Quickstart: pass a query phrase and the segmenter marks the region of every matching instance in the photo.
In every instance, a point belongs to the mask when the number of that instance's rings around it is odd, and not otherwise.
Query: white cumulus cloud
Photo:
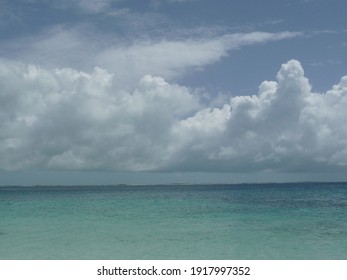
[[[277,81],[266,81],[261,84],[257,95],[233,97],[222,109],[209,109],[198,113],[189,119],[180,121],[176,126],[175,132],[181,140],[182,157],[195,158],[208,162],[210,167],[227,171],[273,170],[282,171],[301,171],[338,166],[347,166],[343,156],[346,152],[347,129],[345,125],[347,114],[343,108],[347,105],[347,89],[346,85],[347,77],[343,77],[340,83],[331,90],[323,94],[312,92],[308,79],[304,75],[303,69],[298,61],[292,60],[282,66],[277,75]],[[191,163],[191,169],[194,169],[194,159]],[[207,127],[211,127],[209,133]],[[201,136],[196,138],[196,134]]]
[[[196,90],[168,82],[160,76],[145,75],[139,79],[133,90],[121,89],[117,82],[119,78],[116,74],[98,67],[89,73],[70,68],[48,69],[33,65],[9,60],[1,60],[0,67],[0,170],[47,169],[142,171],[150,170],[211,171],[244,172],[257,170],[294,171],[318,171],[324,169],[342,169],[347,167],[347,129],[345,124],[347,120],[347,76],[325,93],[313,93],[300,63],[295,59],[283,64],[274,81],[264,81],[259,87],[259,92],[251,96],[241,96],[231,97],[229,102],[219,107],[208,107],[200,98]]]

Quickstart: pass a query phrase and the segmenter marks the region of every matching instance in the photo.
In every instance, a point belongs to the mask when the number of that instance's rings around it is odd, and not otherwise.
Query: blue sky
[[[209,1],[205,0],[102,0],[98,1],[82,0],[67,1],[25,0],[10,1],[1,0],[0,8],[0,184],[89,184],[200,182],[245,182],[321,180],[346,180],[347,132],[346,128],[347,82],[347,22],[344,15],[347,5],[345,1],[301,0],[282,1],[268,0]]]

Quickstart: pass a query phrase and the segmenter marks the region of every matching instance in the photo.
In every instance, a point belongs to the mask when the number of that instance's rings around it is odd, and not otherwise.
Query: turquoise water
[[[308,183],[304,184],[259,184],[191,186],[176,185],[164,186],[27,187],[0,187],[0,259],[347,259],[347,183]]]

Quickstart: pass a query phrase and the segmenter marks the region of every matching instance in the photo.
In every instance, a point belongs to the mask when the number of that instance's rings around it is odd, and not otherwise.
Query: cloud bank
[[[157,75],[145,75],[139,79],[133,89],[129,90],[119,86],[119,77],[111,71],[98,67],[89,72],[68,68],[51,69],[12,60],[0,60],[0,170],[44,169],[49,170],[104,170],[127,171],[207,171],[220,172],[279,171],[283,172],[298,171],[344,170],[347,166],[347,129],[345,124],[347,120],[347,76],[325,93],[312,92],[311,86],[299,61],[292,60],[282,65],[274,81],[265,81],[260,84],[258,93],[251,96],[236,96],[220,107],[208,107],[199,91],[169,82]]]

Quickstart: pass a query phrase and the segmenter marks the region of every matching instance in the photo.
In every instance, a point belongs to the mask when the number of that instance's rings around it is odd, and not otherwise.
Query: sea
[[[183,185],[158,185],[74,186],[0,186],[0,259],[5,260],[102,260],[230,260],[332,260],[347,259],[347,183],[286,183],[276,184],[261,184]]]

